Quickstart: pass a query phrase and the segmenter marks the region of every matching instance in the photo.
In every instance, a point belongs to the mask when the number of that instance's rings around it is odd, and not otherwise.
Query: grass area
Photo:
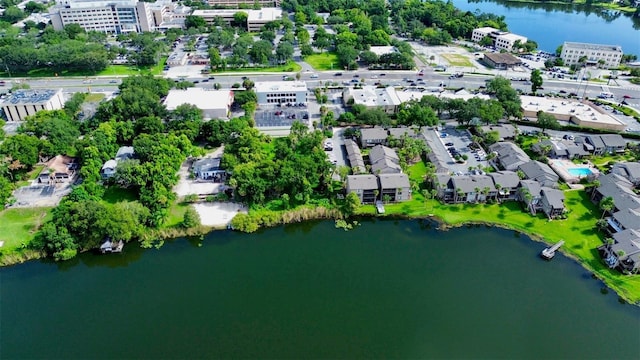
[[[27,176],[25,180],[21,180],[16,182],[15,186],[17,188],[30,185],[31,181],[37,179],[38,175],[41,173],[44,168],[44,165],[35,165],[32,169],[32,170],[27,173]]]
[[[326,52],[322,53],[309,55],[304,58],[304,61],[311,65],[314,69],[319,70],[340,70],[338,58],[337,54],[330,52]]]
[[[585,191],[571,190],[565,192],[565,203],[570,212],[567,220],[555,220],[551,221],[542,215],[533,216],[523,210],[520,203],[511,201],[500,204],[457,204],[453,205],[443,204],[435,200],[425,200],[422,194],[413,194],[413,200],[402,203],[385,205],[386,214],[422,217],[426,215],[435,216],[448,225],[457,226],[467,223],[485,223],[503,226],[528,234],[537,239],[541,239],[548,243],[554,243],[561,240],[566,241],[561,251],[576,259],[586,268],[593,272],[609,286],[629,301],[635,303],[640,302],[640,276],[627,276],[610,269],[603,264],[596,248],[602,244],[602,235],[597,231],[595,224],[602,214],[591,201]],[[360,213],[365,214],[375,214],[374,206],[362,206]]]
[[[106,97],[104,93],[90,93],[86,96],[85,101],[86,102],[99,102]]]
[[[134,191],[130,189],[124,189],[117,186],[111,186],[107,187],[103,196],[102,199],[105,203],[114,204],[119,202],[128,201],[137,201],[138,198]]]
[[[635,161],[634,156],[630,151],[626,151],[622,154],[609,154],[596,156],[589,160],[602,172],[606,172],[609,168],[609,164],[612,164],[618,162],[631,161]]]
[[[419,161],[419,162],[415,164],[410,166],[407,171],[408,177],[409,175],[410,182],[422,185],[424,181],[427,171],[426,165],[423,161]]]
[[[162,226],[162,228],[169,228],[178,226],[183,221],[184,215],[187,209],[191,205],[186,203],[179,203],[175,202],[169,209],[167,218],[165,222]]]
[[[469,60],[468,58],[462,55],[458,54],[446,53],[448,54],[440,54],[440,57],[441,56],[447,60],[451,66],[469,67],[473,67],[473,65]]]
[[[234,69],[227,69],[220,71],[212,71],[211,74],[226,73],[240,73],[263,72],[271,72],[275,73],[282,72],[298,72],[302,70],[302,67],[298,64],[294,62],[290,62],[283,65],[268,67],[246,67]]]
[[[19,248],[24,244],[29,243],[32,239],[40,225],[49,219],[51,215],[51,208],[47,207],[41,208],[24,208],[6,209],[0,212],[0,240],[4,241],[3,250],[14,250]]]

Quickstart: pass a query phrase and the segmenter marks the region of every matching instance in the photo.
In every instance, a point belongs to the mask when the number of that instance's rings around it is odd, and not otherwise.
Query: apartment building
[[[586,57],[586,65],[598,65],[599,61],[603,61],[605,67],[610,68],[619,66],[623,55],[622,47],[615,45],[610,45],[583,43],[570,42],[564,42],[560,56],[565,65],[579,64],[581,58]]]

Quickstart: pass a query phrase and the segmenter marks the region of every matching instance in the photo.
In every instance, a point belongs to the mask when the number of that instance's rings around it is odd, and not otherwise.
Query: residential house
[[[113,177],[116,173],[117,161],[112,159],[111,159],[106,162],[105,163],[101,169],[101,174],[103,179],[107,179]]]
[[[541,184],[533,180],[521,180],[520,183],[517,195],[518,199],[523,202],[531,214],[535,215],[537,211],[541,209],[540,203],[541,199]]]
[[[489,146],[489,151],[497,154],[493,161],[496,166],[505,170],[516,171],[519,166],[531,161],[530,157],[520,148],[516,144],[509,142],[499,142]]]
[[[455,192],[454,187],[452,183],[452,176],[447,173],[441,172],[443,173],[435,173],[432,178],[430,178],[432,188],[436,190],[437,192],[436,196],[444,202],[447,203],[454,202],[455,196]]]
[[[640,186],[640,162],[618,162],[613,165],[611,172],[622,176],[627,179],[635,186]]]
[[[511,140],[515,139],[517,133],[517,129],[513,125],[509,124],[501,124],[497,125],[492,125],[479,127],[483,133],[488,133],[494,131],[498,132],[499,137],[499,141]]]
[[[520,182],[520,180],[516,172],[510,171],[499,171],[495,172],[486,174],[492,179],[497,192],[498,199],[503,200],[515,200],[517,197],[517,193]]]
[[[344,143],[346,150],[349,163],[352,169],[352,174],[359,174],[366,173],[367,171],[360,149],[355,141],[349,139],[345,139]]]
[[[458,203],[463,202],[476,202],[487,201],[488,199],[495,198],[497,194],[497,191],[493,182],[492,178],[486,175],[467,175],[463,176],[455,176],[451,178],[451,185],[453,186],[454,194],[454,202]]]
[[[115,159],[117,161],[129,160],[134,158],[135,156],[135,152],[133,146],[124,146],[119,148],[116,154]]]
[[[640,229],[640,207],[634,209],[630,208],[626,208],[615,212],[609,217],[607,217],[607,222],[609,226],[608,231],[613,234],[629,229]]]
[[[78,166],[76,159],[65,155],[57,155],[46,163],[45,167],[39,175],[38,180],[39,183],[52,184],[68,182],[72,181],[76,173]]]
[[[563,192],[559,190],[547,187],[541,187],[541,197],[539,202],[541,210],[546,214],[549,219],[555,218],[563,214],[565,210],[564,201],[565,197]]]
[[[604,134],[602,135],[590,135],[586,136],[586,142],[593,146],[595,155],[601,155],[607,153],[611,154],[623,152],[626,148],[627,145],[626,142],[622,136],[618,134]]]
[[[378,175],[380,186],[380,194],[383,200],[387,199],[392,202],[409,200],[411,196],[411,188],[409,179],[407,175],[402,173],[396,173],[392,174],[382,174]]]
[[[403,137],[403,136],[410,137],[414,138],[417,137],[416,133],[419,129],[416,127],[417,128],[399,127],[392,127],[394,128],[389,128],[387,129],[388,133],[388,135],[393,137],[394,138],[399,139]]]
[[[377,175],[382,174],[399,173],[403,172],[399,164],[399,158],[396,152],[392,149],[382,145],[376,145],[370,150],[369,155],[369,160],[371,164],[371,169],[372,173]]]
[[[549,187],[556,188],[559,177],[549,166],[538,161],[530,161],[526,163],[519,166],[518,169],[524,173],[526,179],[534,180],[538,182],[543,186]]]
[[[364,148],[371,147],[382,144],[386,144],[386,140],[388,136],[388,131],[380,127],[375,127],[373,128],[364,128],[360,130],[361,146]]]
[[[226,175],[226,171],[221,168],[221,158],[206,158],[195,161],[193,164],[193,172],[196,178],[203,180],[212,180],[216,182],[224,182]]]
[[[598,249],[605,263],[611,268],[615,268],[622,272],[631,273],[636,273],[640,272],[640,231],[633,229],[628,229],[613,235],[613,243],[607,243],[599,247]]]
[[[346,187],[347,185],[347,193],[356,193],[360,200],[362,204],[373,203],[376,201],[379,194],[379,186],[377,177],[373,175],[369,174],[364,174],[360,175],[351,175],[347,176]]]
[[[559,140],[543,139],[543,140],[532,145],[531,149],[539,154],[543,154],[548,157],[554,159],[572,159],[581,158],[589,154],[584,148],[584,147],[570,140]]]
[[[609,197],[613,198],[614,206],[612,213],[620,210],[640,208],[640,198],[633,192],[633,184],[625,178],[615,173],[609,173],[598,178],[600,185],[592,195],[592,202],[599,203],[604,197]]]

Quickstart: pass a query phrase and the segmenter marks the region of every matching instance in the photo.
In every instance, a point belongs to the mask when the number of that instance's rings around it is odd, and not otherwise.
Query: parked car
[[[452,142],[448,142],[444,145],[447,146],[454,146],[454,145]]]

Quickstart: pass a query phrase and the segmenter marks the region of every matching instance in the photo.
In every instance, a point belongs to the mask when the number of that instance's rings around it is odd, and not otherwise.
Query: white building
[[[226,90],[212,90],[200,88],[188,88],[184,90],[170,90],[164,102],[167,110],[172,111],[181,105],[186,104],[194,105],[203,111],[203,115],[205,119],[220,119],[227,118],[230,112],[231,106],[234,100],[234,95],[232,91]]]
[[[253,7],[256,3],[262,7],[280,7],[280,0],[206,0],[207,4],[213,7],[237,8],[241,5],[247,5]]]
[[[343,100],[346,105],[357,104],[366,106],[368,108],[379,108],[389,114],[396,113],[401,102],[394,87],[378,88],[374,86],[365,86],[361,89],[347,88],[343,91]]]
[[[476,42],[480,42],[484,38],[488,36],[492,39],[494,46],[498,49],[503,49],[508,51],[512,51],[514,44],[518,41],[522,44],[526,43],[528,40],[526,37],[503,31],[490,27],[484,27],[482,28],[478,28],[473,30],[472,35],[472,41]]]
[[[134,0],[62,0],[49,9],[52,24],[55,30],[63,30],[65,25],[73,23],[78,24],[87,31],[95,31],[114,34],[134,32],[152,31],[174,27],[182,27],[185,19],[191,8],[178,6],[167,0],[162,0],[151,3]]]
[[[17,90],[13,92],[4,100],[0,104],[1,107],[8,121],[24,121],[26,117],[36,114],[39,110],[53,110],[62,109],[64,105],[64,99],[61,88],[57,90],[45,89],[41,90]]]
[[[243,12],[247,14],[247,30],[251,32],[258,32],[266,23],[277,20],[282,19],[282,10],[279,8],[263,8],[259,10],[247,9],[219,9],[197,10],[193,11],[192,15],[202,17],[207,23],[209,25],[213,24],[218,17],[230,25],[234,19],[234,15],[238,12]]]
[[[589,44],[588,43],[564,42],[560,56],[565,65],[577,64],[582,57],[586,57],[588,65],[597,65],[600,60],[604,61],[604,66],[610,68],[619,66],[623,55],[622,47],[615,45]]]
[[[278,104],[280,103],[307,104],[307,87],[305,82],[301,81],[275,81],[273,82],[256,82],[254,87],[257,97],[258,104]]]

